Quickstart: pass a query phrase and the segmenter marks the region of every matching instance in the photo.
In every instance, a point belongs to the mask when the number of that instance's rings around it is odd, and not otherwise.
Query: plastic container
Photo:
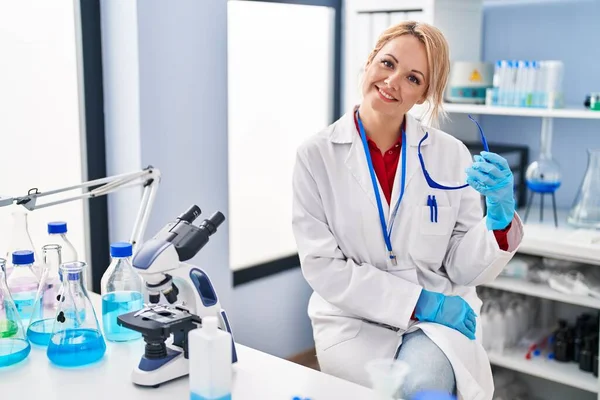
[[[57,298],[59,287],[60,287],[59,268],[62,263],[61,258],[61,246],[54,244],[44,245],[42,250],[44,259],[44,268],[40,282],[36,298],[33,312],[27,328],[27,338],[34,344],[43,346],[48,345],[56,316],[59,302]]]
[[[60,269],[61,285],[58,292],[59,302],[57,313],[52,333],[47,350],[47,356],[53,364],[62,367],[77,367],[94,363],[102,359],[106,350],[106,345],[97,320],[95,312],[84,285],[84,277],[86,264],[82,262],[62,263]]]
[[[0,367],[3,367],[15,364],[25,359],[29,355],[31,347],[26,335],[15,305],[7,285],[6,278],[6,260],[0,257]]]
[[[377,400],[390,400],[395,399],[398,392],[406,376],[411,369],[407,363],[389,358],[391,359],[376,359],[367,363],[366,370],[369,376],[372,385],[372,389],[377,393]]]
[[[218,328],[218,321],[216,317],[209,316],[202,318],[202,328],[193,330],[188,333],[189,347],[189,366],[190,400],[231,400],[232,375],[232,338],[229,333]]]
[[[101,280],[102,308],[102,316],[104,333],[107,340],[114,341],[127,341],[141,338],[141,333],[118,325],[117,320],[118,316],[131,312],[141,310],[143,307],[142,282],[141,278],[133,268],[131,263],[132,247],[130,243],[121,242],[112,244],[110,249],[112,261]]]
[[[35,301],[39,286],[39,282],[38,277],[34,269],[34,253],[30,250],[20,250],[13,252],[12,257],[13,270],[7,280],[7,284],[12,296],[15,305],[22,322],[25,327],[29,322],[31,316],[34,312]]]

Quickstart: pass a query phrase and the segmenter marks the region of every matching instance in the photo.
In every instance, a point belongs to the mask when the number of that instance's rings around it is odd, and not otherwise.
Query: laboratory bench
[[[131,372],[138,363],[144,351],[144,340],[140,339],[132,342],[122,343],[106,342],[107,348],[105,356],[98,363],[85,367],[66,369],[53,366],[46,356],[45,347],[32,346],[31,352],[27,359],[18,364],[0,369],[0,388],[4,398],[43,399],[48,400],[102,400],[113,397],[133,400],[172,399],[189,399],[189,382],[187,376],[163,384],[157,388],[147,388],[134,385],[131,381]],[[370,389],[276,357],[236,343],[239,362],[233,365],[233,380],[232,399],[237,400],[291,400],[294,396],[314,400],[349,398],[358,400],[375,398],[375,392]],[[89,293],[100,323],[101,300],[99,294]]]

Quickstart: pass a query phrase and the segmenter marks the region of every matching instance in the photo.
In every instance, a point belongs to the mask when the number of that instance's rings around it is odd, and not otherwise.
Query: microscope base
[[[189,360],[185,358],[184,353],[169,347],[169,354],[166,359],[150,360],[143,358],[138,366],[132,371],[132,379],[133,383],[142,386],[156,387],[161,384],[189,374]]]

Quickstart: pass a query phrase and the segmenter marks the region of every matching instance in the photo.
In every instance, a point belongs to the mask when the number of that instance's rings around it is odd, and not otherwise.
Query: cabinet
[[[554,227],[552,219],[548,219],[543,223],[529,222],[525,227],[525,237],[518,251],[519,253],[585,263],[600,266],[600,231],[574,228],[566,224],[567,211],[559,210],[559,228]],[[571,388],[576,388],[590,393],[588,398],[600,398],[600,381],[590,373],[581,371],[575,363],[562,363],[540,359],[525,360],[522,352],[505,351],[501,354],[489,353],[490,362],[494,365],[561,384]],[[501,107],[492,107],[480,105],[454,104],[445,104],[445,110],[452,114],[500,115],[543,118],[549,120],[556,118],[587,119],[600,120],[600,112],[587,110],[580,108],[552,109],[540,109]],[[600,300],[587,296],[566,295],[556,291],[545,285],[503,277],[499,277],[493,282],[485,286],[501,290],[547,299],[563,304],[582,307],[598,312],[600,308]],[[563,393],[541,398],[567,398],[578,399],[582,397],[569,393],[566,388]]]
[[[429,23],[437,27],[443,32],[449,43],[451,60],[467,60],[476,61],[481,59],[482,17],[482,0],[345,0],[343,47],[344,82],[343,87],[343,107],[345,111],[349,109],[360,101],[360,84],[364,65],[380,34],[391,25],[407,20],[415,20]]]

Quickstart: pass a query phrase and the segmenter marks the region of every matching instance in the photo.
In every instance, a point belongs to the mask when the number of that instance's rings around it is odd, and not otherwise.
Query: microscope
[[[194,204],[173,222],[169,223],[154,237],[141,245],[133,258],[133,266],[143,279],[147,290],[149,303],[142,310],[121,315],[117,320],[119,325],[141,333],[145,342],[145,352],[138,365],[132,373],[132,380],[136,385],[157,387],[162,383],[189,374],[188,332],[201,327],[203,318],[207,316],[216,316],[219,322],[219,328],[232,334],[226,312],[221,307],[216,293],[208,276],[202,269],[184,262],[194,257],[208,242],[211,235],[215,233],[225,219],[222,213],[216,212],[196,226],[191,223],[200,216],[201,210]],[[238,362],[235,344],[232,335],[232,363]],[[167,301],[161,302],[161,296]]]

